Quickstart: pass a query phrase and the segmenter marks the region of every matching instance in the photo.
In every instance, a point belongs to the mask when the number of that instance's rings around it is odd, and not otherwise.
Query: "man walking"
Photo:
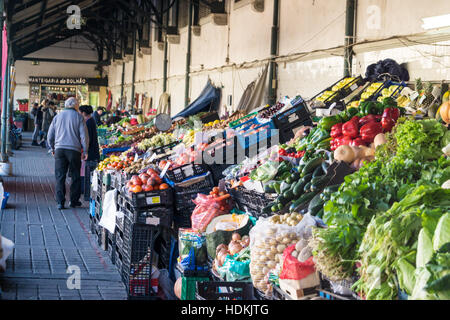
[[[54,117],[49,129],[48,136],[48,143],[54,155],[55,159],[56,193],[57,209],[64,209],[65,201],[65,192],[66,194],[65,184],[67,172],[69,169],[71,178],[70,195],[70,207],[74,208],[82,205],[80,201],[81,191],[81,179],[80,175],[81,165],[81,159],[88,160],[89,140],[88,131],[83,117],[78,111],[79,104],[75,98],[71,97],[65,101],[65,109]]]
[[[105,111],[103,107],[98,107],[96,111],[94,113],[93,111],[92,118],[94,119],[97,126],[103,125],[103,120],[102,122],[101,118],[104,112]]]
[[[32,146],[39,146],[38,142],[37,141],[41,130],[43,114],[42,113],[42,104],[40,107],[38,103],[34,103],[34,105],[31,111],[31,114],[33,118],[35,127],[34,130],[32,137]],[[45,101],[43,101],[43,104],[45,104]]]
[[[43,117],[42,121],[42,125],[41,129],[43,137],[39,143],[43,148],[46,148],[46,142],[49,128],[52,121],[56,114],[55,108],[56,109],[55,105],[53,101],[49,101],[48,106],[45,106],[42,110]]]

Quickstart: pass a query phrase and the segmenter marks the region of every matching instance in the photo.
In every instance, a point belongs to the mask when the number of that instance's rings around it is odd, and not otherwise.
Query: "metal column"
[[[121,89],[121,90],[120,107],[123,108],[124,106],[123,98],[124,90],[124,86],[125,70],[125,62],[123,62],[122,72]]]
[[[275,58],[278,53],[278,43],[279,39],[278,35],[279,31],[279,0],[274,0],[273,17],[273,23],[271,35],[271,61],[269,67],[269,104],[273,106],[276,102],[277,96],[277,63],[275,62]]]
[[[189,4],[188,25],[188,34],[187,45],[186,64],[185,85],[185,107],[187,107],[189,103],[190,73],[191,55],[191,51],[192,25],[192,21],[193,5],[190,1]]]
[[[346,5],[346,17],[345,32],[344,67],[344,77],[348,77],[352,75],[352,68],[353,50],[352,46],[354,42],[355,21],[356,11],[356,0],[347,0]]]
[[[136,53],[137,49],[136,40],[136,32],[135,30],[133,37],[133,50],[134,58],[133,63],[132,82],[131,104],[131,106],[133,110],[136,102],[135,99],[135,87],[136,69],[136,58],[137,54]]]

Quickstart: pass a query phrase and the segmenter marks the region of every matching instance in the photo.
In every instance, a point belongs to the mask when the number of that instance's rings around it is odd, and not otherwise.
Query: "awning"
[[[202,91],[199,97],[186,108],[182,112],[171,118],[174,119],[181,117],[186,118],[192,115],[205,111],[213,111],[218,110],[220,104],[221,96],[221,89],[213,86],[209,79],[205,87]]]

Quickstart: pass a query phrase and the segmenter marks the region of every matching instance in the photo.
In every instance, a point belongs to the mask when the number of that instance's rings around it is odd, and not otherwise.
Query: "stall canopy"
[[[205,87],[202,91],[199,97],[181,112],[172,118],[173,119],[183,117],[185,118],[203,111],[209,111],[218,110],[220,104],[221,96],[221,88],[215,88],[209,79]]]

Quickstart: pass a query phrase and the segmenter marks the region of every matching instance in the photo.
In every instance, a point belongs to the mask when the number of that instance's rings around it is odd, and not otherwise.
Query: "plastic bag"
[[[179,260],[180,262],[187,258],[188,258],[189,265],[188,267],[192,268],[199,267],[203,266],[207,264],[207,255],[206,238],[203,234],[196,231],[192,229],[179,229]]]
[[[6,261],[8,257],[12,252],[14,247],[14,243],[10,240],[0,235],[0,272],[4,272],[6,269]]]
[[[283,265],[282,270],[280,275],[280,279],[300,280],[315,272],[315,265],[313,261],[313,257],[308,258],[305,262],[300,262],[290,254],[295,250],[295,244],[294,244],[285,249],[283,256]]]
[[[229,213],[233,206],[233,203],[230,195],[229,194],[219,197],[214,197],[210,195],[198,194],[196,199],[192,201],[197,205],[193,212],[191,216],[192,228],[195,230],[202,232],[206,231],[208,224],[217,216]]]
[[[227,256],[224,263],[222,267],[216,268],[221,278],[225,279],[227,281],[236,281],[248,279],[250,278],[250,258],[242,258],[242,256],[249,256],[249,248],[246,248],[237,254],[233,256]]]
[[[255,225],[250,231],[250,240],[251,256],[250,271],[253,283],[257,289],[270,296],[272,289],[268,282],[268,278],[269,272],[276,275],[280,275],[283,264],[283,254],[286,248],[297,243],[302,238],[306,238],[309,236],[311,227],[316,224],[314,218],[310,215],[306,213],[300,223],[295,226],[291,226],[280,224],[272,224],[268,218],[260,218]]]

